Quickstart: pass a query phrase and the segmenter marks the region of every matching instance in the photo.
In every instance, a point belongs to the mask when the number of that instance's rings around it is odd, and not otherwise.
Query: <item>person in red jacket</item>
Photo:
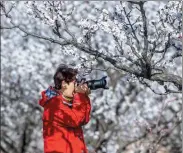
[[[55,87],[50,86],[47,90],[42,91],[42,97],[39,101],[39,104],[44,108],[43,117],[42,115],[43,127],[44,151],[44,153],[88,153],[87,148],[85,144],[82,126],[87,124],[90,119],[90,112],[91,108],[90,101],[88,94],[90,94],[90,90],[86,84],[82,83],[78,85],[76,83],[76,76],[78,72],[77,69],[72,69],[65,65],[60,65],[57,69],[54,77],[54,81]]]

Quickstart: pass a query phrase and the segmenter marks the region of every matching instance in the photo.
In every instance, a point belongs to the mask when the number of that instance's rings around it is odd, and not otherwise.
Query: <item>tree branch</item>
[[[147,20],[144,8],[143,9],[144,2],[140,1],[139,3],[141,15],[142,15],[143,26],[144,40],[144,49],[143,56],[145,61],[147,61],[147,57],[148,47],[148,37],[147,24]]]
[[[178,89],[180,92],[182,89],[182,78],[179,76],[172,74],[166,74],[165,72],[160,74],[156,74],[152,76],[151,75],[151,80],[154,81],[169,82],[171,82],[175,84],[175,85]]]

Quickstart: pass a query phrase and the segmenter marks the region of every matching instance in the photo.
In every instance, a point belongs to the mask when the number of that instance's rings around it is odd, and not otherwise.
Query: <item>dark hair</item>
[[[59,90],[60,88],[61,90],[62,82],[63,80],[67,82],[68,83],[74,80],[76,75],[77,75],[78,71],[77,69],[71,68],[68,66],[64,64],[60,64],[57,69],[54,75],[53,80],[54,78],[55,89]]]

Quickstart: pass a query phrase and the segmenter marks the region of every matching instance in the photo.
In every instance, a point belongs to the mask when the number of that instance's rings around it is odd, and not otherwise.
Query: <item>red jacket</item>
[[[83,132],[82,130],[82,126],[88,123],[90,119],[90,112],[91,108],[90,101],[89,97],[84,94],[80,93],[76,93],[74,96],[73,101],[74,102],[70,103],[65,99],[61,96],[63,95],[57,92],[51,87],[48,88],[48,89],[42,92],[42,97],[39,101],[39,103],[44,109],[42,120],[43,120],[43,129],[44,149],[44,153],[88,153],[87,150],[84,140]]]

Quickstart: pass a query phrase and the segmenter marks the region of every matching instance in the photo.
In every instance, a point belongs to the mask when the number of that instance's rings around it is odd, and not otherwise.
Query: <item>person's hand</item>
[[[86,83],[85,84],[83,79],[82,81],[79,85],[75,85],[75,92],[80,93],[86,93],[84,94],[89,95],[91,92]]]

